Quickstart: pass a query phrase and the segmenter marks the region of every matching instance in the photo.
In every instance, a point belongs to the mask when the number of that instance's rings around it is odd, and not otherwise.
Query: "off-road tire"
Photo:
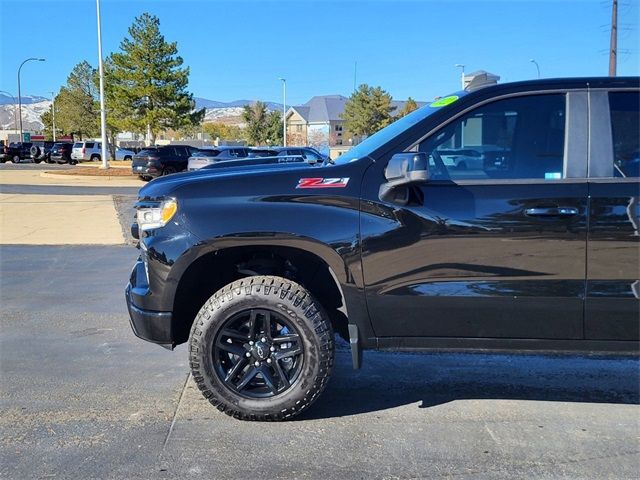
[[[17,155],[13,155],[11,159],[12,163],[16,164],[20,162],[20,157]]]
[[[295,282],[277,276],[253,276],[236,281],[224,287],[213,295],[204,305],[196,317],[192,326],[189,341],[189,357],[192,376],[205,398],[222,412],[237,419],[259,421],[279,421],[289,419],[300,413],[312,404],[325,388],[331,373],[334,361],[334,338],[330,321],[324,310],[308,291]],[[302,371],[291,387],[279,394],[266,398],[247,398],[227,387],[215,371],[212,350],[214,340],[227,319],[236,314],[251,309],[269,309],[285,317],[298,329],[303,346],[303,357]]]

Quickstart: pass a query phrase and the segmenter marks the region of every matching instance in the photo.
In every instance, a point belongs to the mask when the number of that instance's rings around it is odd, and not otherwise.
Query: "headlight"
[[[137,222],[140,229],[144,231],[165,226],[173,217],[177,211],[178,206],[176,199],[170,198],[165,200],[158,206],[150,206],[140,207],[137,211]]]

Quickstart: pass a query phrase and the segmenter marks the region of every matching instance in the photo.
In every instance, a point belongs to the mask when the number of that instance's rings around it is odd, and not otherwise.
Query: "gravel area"
[[[137,199],[136,195],[113,195],[113,200],[121,227],[127,244],[132,245],[137,245],[137,240],[132,237],[130,228],[135,214],[134,205]]]

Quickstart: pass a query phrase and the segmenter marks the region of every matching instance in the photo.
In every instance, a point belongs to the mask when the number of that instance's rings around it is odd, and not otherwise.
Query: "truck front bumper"
[[[165,348],[172,350],[175,345],[172,334],[172,312],[151,311],[143,309],[136,305],[136,299],[140,300],[149,293],[147,282],[141,280],[146,277],[145,267],[143,262],[139,260],[134,267],[131,276],[130,281],[126,288],[125,293],[131,328],[136,336],[144,340],[161,345]]]

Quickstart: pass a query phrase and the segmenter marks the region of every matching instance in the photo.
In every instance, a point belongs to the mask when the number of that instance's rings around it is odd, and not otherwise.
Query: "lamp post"
[[[460,68],[461,68],[461,86],[463,90],[465,86],[464,83],[464,73],[465,65],[463,64],[455,64],[455,67]]]
[[[287,145],[286,118],[286,79],[284,78],[280,78],[278,79],[282,81],[283,87],[283,146],[286,147]]]
[[[40,61],[42,62],[46,60],[43,58],[28,58],[21,63],[19,67],[17,76],[18,80],[18,103],[19,107],[20,127],[20,142],[24,141],[23,140],[23,130],[21,110],[21,89],[20,74],[22,66],[26,63],[30,61]]]
[[[0,90],[0,93],[3,93],[8,95],[11,97],[12,97],[14,104],[13,102],[14,108],[13,107],[14,113],[14,130],[17,130],[17,125],[18,125],[16,112],[15,105],[18,103],[15,97],[10,93],[6,91]]]
[[[53,142],[56,142],[56,137],[55,116],[55,96],[54,92],[50,92],[52,97],[52,128]]]
[[[100,11],[100,0],[96,0],[98,49],[99,79],[100,113],[101,113],[101,154],[102,164],[101,168],[108,169],[109,167],[107,159],[107,146],[106,123],[106,114],[104,98],[104,75],[102,51],[101,26]]]
[[[530,59],[530,62],[534,64],[536,67],[537,73],[537,77],[539,80],[540,76],[540,71],[539,66],[535,59]]]

